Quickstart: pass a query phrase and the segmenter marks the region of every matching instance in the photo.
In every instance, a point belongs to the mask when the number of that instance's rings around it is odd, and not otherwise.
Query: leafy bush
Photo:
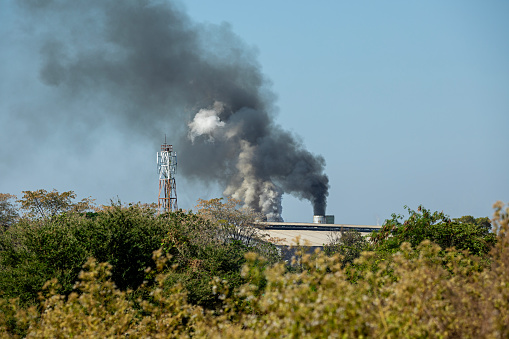
[[[191,213],[186,214],[180,211],[171,215],[169,219],[171,226],[166,236],[162,242],[162,249],[171,256],[170,264],[175,267],[168,274],[165,286],[171,288],[178,283],[185,287],[188,292],[188,302],[196,304],[211,309],[215,308],[222,303],[217,296],[213,294],[212,287],[210,283],[215,276],[227,281],[232,289],[245,283],[240,274],[242,266],[245,262],[244,255],[251,249],[239,240],[224,238],[219,231],[222,227],[199,216]]]
[[[141,284],[145,277],[145,268],[153,265],[152,252],[161,247],[161,241],[168,229],[168,222],[164,217],[156,217],[154,209],[136,205],[131,205],[125,209],[117,203],[96,216],[92,227],[87,228],[82,241],[87,244],[90,256],[101,262],[109,262],[112,266],[112,278],[120,289],[135,288]]]
[[[424,241],[430,241],[440,247],[439,256],[442,267],[452,273],[454,272],[450,267],[455,259],[453,253],[459,257],[463,256],[463,250],[474,256],[469,261],[461,261],[464,270],[471,272],[481,271],[489,266],[489,252],[496,242],[496,234],[491,232],[491,224],[488,218],[475,218],[467,216],[451,220],[444,212],[432,212],[420,206],[416,212],[405,206],[408,210],[409,216],[407,220],[403,220],[403,216],[394,214],[391,219],[385,221],[383,227],[377,232],[373,232],[370,237],[370,246],[373,252],[369,259],[364,260],[360,263],[353,263],[345,269],[350,281],[356,283],[360,280],[365,279],[370,273],[385,274],[386,279],[394,281],[399,278],[394,274],[393,264],[393,254],[399,251],[402,244],[407,242],[413,249],[412,255],[416,258],[420,257],[419,245]],[[454,248],[455,251],[447,252],[447,248]]]
[[[18,214],[16,210],[14,202],[12,200],[16,199],[16,196],[10,194],[0,193],[0,227],[8,227],[18,219]]]
[[[47,280],[57,278],[62,286],[61,292],[70,291],[82,266],[90,254],[87,250],[82,240],[76,237],[74,227],[80,227],[73,220],[81,218],[74,216],[62,216],[57,219],[41,221],[35,221],[24,219],[9,228],[0,234],[0,290],[4,297],[9,298],[18,297],[22,303],[35,303],[37,299],[37,294]]]
[[[119,288],[136,288],[144,281],[145,268],[152,265],[152,252],[160,247],[161,241],[167,230],[167,220],[155,217],[153,210],[134,205],[125,208],[117,204],[93,215],[85,215],[77,213],[63,213],[51,218],[37,219],[23,219],[0,233],[0,290],[5,298],[18,297],[23,304],[36,302],[38,293],[46,281],[56,277],[61,287],[59,291],[65,294],[69,293],[83,265],[90,256],[107,263],[113,264],[112,277]]]
[[[212,280],[214,293],[224,300],[224,306],[220,312],[210,312],[188,303],[185,291],[177,283],[169,293],[164,293],[162,287],[167,278],[164,274],[156,274],[155,288],[151,289],[152,299],[133,302],[130,293],[118,290],[109,279],[111,266],[91,261],[87,263],[74,292],[67,299],[56,293],[55,282],[48,284],[40,315],[32,310],[21,310],[14,304],[0,304],[0,308],[10,308],[8,316],[0,312],[0,330],[5,334],[17,334],[41,337],[109,337],[113,336],[152,337],[260,338],[271,337],[380,337],[405,338],[412,337],[471,338],[505,338],[509,336],[509,238],[509,208],[497,203],[493,220],[498,239],[490,253],[492,259],[491,268],[479,271],[467,271],[464,264],[476,258],[466,251],[444,250],[427,240],[413,248],[409,242],[402,243],[396,253],[387,253],[391,260],[380,264],[380,270],[368,274],[355,284],[350,283],[338,255],[330,257],[320,253],[314,255],[302,254],[302,263],[306,270],[289,274],[282,263],[267,269],[256,253],[247,254],[242,276],[248,282],[231,293],[229,284],[218,278]],[[354,262],[359,265],[371,260],[374,252],[365,252]],[[164,257],[161,251],[155,253],[157,267],[164,268]],[[442,266],[443,255],[449,257],[449,270]],[[396,279],[388,279],[384,271],[391,269]]]
[[[486,255],[493,246],[496,240],[495,234],[490,232],[491,226],[488,218],[480,218],[476,219],[470,216],[460,218],[451,220],[447,215],[442,212],[431,212],[420,206],[416,212],[405,206],[408,210],[409,218],[402,222],[403,216],[393,214],[391,219],[386,221],[380,231],[373,234],[372,238],[377,247],[377,251],[386,251],[393,252],[397,251],[403,242],[409,242],[414,248],[420,244],[423,240],[429,240],[438,245],[443,249],[454,247],[459,250],[466,250],[475,255]]]
[[[65,213],[45,220],[22,220],[0,234],[0,288],[4,294],[0,301],[0,336],[71,337],[208,337],[212,338],[313,337],[509,337],[509,208],[497,202],[493,222],[495,231],[490,252],[483,248],[479,253],[490,258],[490,265],[479,270],[479,257],[469,246],[444,249],[428,240],[416,244],[420,231],[433,235],[444,245],[451,239],[436,235],[465,234],[458,231],[475,226],[476,232],[465,233],[476,242],[491,238],[486,220],[465,218],[456,221],[438,220],[428,210],[394,227],[394,235],[378,239],[375,251],[362,253],[351,265],[345,265],[339,253],[328,256],[323,253],[300,253],[301,270],[289,271],[282,262],[268,267],[268,261],[257,253],[245,253],[249,248],[241,241],[228,241],[216,235],[217,225],[191,213],[179,212],[156,216],[151,209],[134,205],[127,208],[115,205],[94,214]],[[108,263],[98,264],[96,260],[87,259],[75,285],[73,275],[79,262],[92,254],[129,271],[129,276]],[[38,293],[41,299],[38,307],[24,307],[21,298],[34,301]],[[442,224],[464,224],[445,232],[429,227]],[[147,257],[145,251],[161,245],[162,249]],[[362,242],[353,235],[342,240],[356,244]],[[47,277],[44,289],[38,284]],[[462,238],[460,244],[472,243]],[[23,284],[15,286],[18,277]],[[357,273],[361,278],[351,279]]]
[[[94,208],[93,202],[94,200],[90,198],[85,198],[78,202],[75,203],[76,195],[73,191],[69,191],[60,193],[56,190],[49,192],[43,189],[40,189],[36,191],[23,191],[23,198],[17,201],[21,204],[21,209],[25,211],[25,217],[32,218],[52,218],[64,212],[84,212]]]
[[[361,252],[371,249],[371,247],[368,241],[360,232],[352,230],[342,230],[339,232],[331,232],[328,237],[330,241],[324,245],[324,251],[326,255],[340,254],[343,267],[354,262],[353,261],[360,256]]]
[[[178,267],[170,273],[164,288],[170,291],[176,283],[182,284],[188,291],[189,302],[211,308],[217,307],[221,302],[212,292],[210,282],[215,275],[229,281],[232,289],[244,283],[240,271],[245,261],[244,254],[253,248],[240,241],[223,237],[217,230],[221,227],[192,213],[176,212],[157,216],[153,208],[137,204],[125,206],[118,203],[93,213],[66,212],[44,218],[23,218],[19,222],[0,232],[0,295],[4,298],[18,298],[22,305],[36,303],[40,290],[46,281],[55,278],[59,281],[59,293],[66,295],[70,293],[87,258],[92,257],[101,262],[108,262],[111,266],[111,278],[120,290],[135,289],[146,280],[151,281],[152,276],[145,271],[147,267],[153,266],[152,253],[161,247],[172,256],[171,264]],[[264,244],[254,249],[272,249],[274,245]],[[253,238],[251,244],[257,244]]]
[[[199,214],[178,212],[168,215],[169,230],[162,242],[162,249],[171,256],[170,264],[175,268],[168,272],[164,288],[172,288],[178,284],[184,287],[187,291],[188,302],[209,309],[216,309],[221,306],[222,301],[213,291],[210,283],[215,276],[226,281],[231,291],[245,282],[241,275],[241,268],[245,262],[244,255],[251,250],[267,258],[266,265],[276,262],[280,259],[279,253],[276,246],[265,241],[259,229],[254,226],[257,214],[250,210],[240,207],[239,201],[229,198],[225,203],[221,199],[199,200]]]

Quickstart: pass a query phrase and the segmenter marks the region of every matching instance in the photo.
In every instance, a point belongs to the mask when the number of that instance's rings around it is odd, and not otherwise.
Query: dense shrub
[[[373,249],[359,233],[344,233],[324,249],[326,253],[300,253],[299,270],[292,270],[272,257],[273,247],[253,236],[247,243],[241,238],[226,236],[224,220],[204,219],[198,215],[181,211],[157,216],[152,208],[137,205],[123,206],[115,204],[94,213],[65,212],[48,218],[21,219],[0,232],[0,336],[72,337],[185,337],[189,336],[218,338],[311,337],[509,337],[509,209],[495,204],[494,233],[490,233],[491,225],[486,218],[464,217],[452,220],[442,213],[432,213],[421,208],[404,221],[398,215],[386,222],[380,233],[374,236],[375,244]]]
[[[348,264],[345,270],[350,282],[356,283],[373,273],[384,274],[386,279],[395,281],[399,278],[394,274],[394,253],[398,252],[403,243],[408,243],[413,249],[412,254],[416,259],[421,255],[419,245],[425,240],[437,245],[440,250],[436,259],[449,273],[454,273],[450,267],[455,259],[453,253],[461,257],[465,251],[473,255],[470,261],[460,261],[464,269],[470,272],[481,271],[489,266],[489,252],[496,242],[496,235],[491,230],[491,224],[489,218],[475,218],[467,216],[451,220],[444,212],[432,212],[420,206],[416,212],[406,207],[410,215],[405,221],[402,215],[393,214],[391,219],[385,221],[383,227],[377,232],[373,232],[369,237],[364,238],[359,234],[347,234],[343,240],[337,234],[324,248],[326,253],[337,253],[341,255],[343,265]],[[373,251],[370,256],[361,262],[355,262],[351,259],[359,255],[362,250],[369,250]],[[446,252],[448,248],[454,248],[455,251]],[[370,243],[365,244],[368,238]]]
[[[18,213],[16,209],[15,204],[13,201],[17,197],[10,194],[0,193],[0,227],[8,227],[15,222],[18,217]]]
[[[358,258],[363,251],[367,251],[371,249],[368,239],[359,232],[354,230],[342,230],[339,232],[331,232],[328,237],[329,239],[328,243],[324,245],[324,251],[326,255],[331,255],[338,254],[342,257],[341,261],[344,268],[347,264],[352,264],[355,259]]]
[[[223,302],[213,293],[211,282],[215,276],[227,282],[231,291],[246,281],[241,276],[241,269],[245,261],[244,254],[250,251],[265,255],[269,253],[274,261],[275,254],[266,249],[272,249],[275,253],[275,246],[258,241],[255,237],[249,240],[250,246],[238,239],[225,237],[223,231],[225,226],[190,213],[186,214],[180,211],[173,214],[170,219],[171,227],[162,242],[162,250],[171,256],[169,264],[174,268],[168,272],[165,282],[166,288],[173,288],[177,283],[182,285],[187,291],[188,301],[193,304],[200,305],[208,309],[215,309]]]
[[[152,281],[153,276],[146,272],[147,267],[153,266],[152,253],[161,247],[172,257],[170,264],[176,266],[168,275],[164,289],[171,290],[178,282],[188,290],[188,302],[213,309],[222,303],[212,292],[210,281],[216,276],[228,281],[232,289],[245,283],[240,274],[246,252],[253,250],[265,254],[275,252],[275,246],[252,239],[249,247],[241,241],[224,237],[220,231],[225,225],[220,226],[192,213],[177,212],[157,215],[152,208],[136,204],[127,206],[118,203],[93,213],[66,212],[47,218],[24,218],[7,229],[0,231],[0,298],[18,298],[21,305],[36,304],[39,291],[46,281],[55,278],[59,281],[58,293],[67,295],[71,292],[83,265],[89,257],[111,264],[111,279],[120,290],[135,289],[146,280]]]
[[[143,282],[145,268],[152,265],[152,252],[160,247],[161,241],[167,230],[167,221],[161,218],[157,218],[152,210],[135,205],[127,207],[116,204],[98,213],[93,214],[63,213],[51,218],[37,219],[23,219],[0,233],[0,290],[4,298],[18,297],[22,303],[34,303],[40,290],[46,281],[56,277],[61,287],[59,291],[65,294],[70,292],[87,258],[93,257],[102,262],[108,262],[113,265],[112,278],[119,288],[136,288]]]
[[[494,220],[497,241],[490,253],[492,261],[489,269],[474,271],[466,269],[465,263],[477,259],[469,253],[450,249],[445,251],[428,240],[414,247],[405,241],[395,253],[387,253],[391,260],[381,263],[378,271],[369,273],[355,284],[350,283],[338,256],[302,254],[302,264],[306,269],[301,272],[287,273],[284,264],[277,264],[268,269],[263,266],[263,259],[254,253],[248,254],[241,276],[248,282],[230,294],[228,283],[218,278],[212,280],[214,292],[225,302],[221,312],[209,312],[188,303],[185,290],[176,284],[170,293],[163,293],[164,282],[168,276],[157,274],[155,288],[151,289],[152,300],[141,300],[136,304],[127,292],[119,291],[108,278],[112,269],[108,264],[87,263],[74,292],[65,298],[55,292],[55,281],[48,284],[40,315],[34,310],[21,310],[14,304],[0,304],[10,314],[0,313],[0,329],[5,335],[20,333],[38,337],[110,337],[115,336],[144,337],[187,337],[228,338],[301,337],[312,338],[335,337],[382,337],[401,338],[428,337],[453,338],[508,338],[509,331],[509,209],[497,203]],[[374,252],[365,252],[354,262],[359,265],[371,260]],[[162,250],[155,254],[159,268],[164,268]],[[442,267],[443,256],[449,257],[449,269]],[[388,279],[384,272],[390,269],[397,279]]]
[[[0,233],[0,290],[4,297],[9,298],[16,297],[20,299],[22,303],[34,303],[37,298],[37,294],[46,281],[52,278],[57,278],[62,286],[60,292],[70,291],[82,266],[90,254],[82,240],[77,237],[74,231],[88,222],[75,215],[61,215],[60,217],[50,220],[32,220],[24,219]]]
[[[120,289],[137,288],[143,282],[145,274],[145,268],[153,265],[151,253],[161,246],[161,241],[168,229],[168,219],[156,216],[153,209],[135,205],[124,208],[118,205],[114,205],[95,217],[94,222],[94,227],[86,229],[89,240],[87,243],[91,256],[101,262],[109,262],[112,266],[112,278]]]
[[[438,245],[443,249],[454,247],[459,250],[468,250],[471,254],[478,255],[486,255],[494,245],[496,239],[495,234],[491,232],[491,225],[488,218],[480,218],[476,219],[470,216],[466,216],[461,218],[451,220],[447,215],[442,212],[432,212],[419,205],[418,211],[414,211],[407,207],[409,215],[407,220],[403,221],[403,216],[394,214],[392,215],[392,219],[386,220],[381,230],[373,235],[372,239],[376,245],[378,251],[388,251],[392,252],[397,251],[403,242],[408,242],[414,248],[420,244],[423,240],[429,240]]]

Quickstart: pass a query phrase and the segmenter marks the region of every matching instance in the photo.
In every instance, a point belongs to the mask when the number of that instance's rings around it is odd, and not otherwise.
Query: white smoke
[[[282,221],[281,217],[282,207],[281,203],[282,199],[282,190],[275,185],[270,179],[263,180],[256,172],[253,162],[256,147],[244,140],[240,140],[241,149],[236,166],[238,172],[235,177],[231,180],[224,192],[225,196],[231,196],[236,199],[243,201],[245,205],[259,211],[266,216],[269,221]]]
[[[261,189],[261,193],[259,205],[261,206],[262,213],[266,215],[268,221],[283,221],[281,216],[282,210],[282,190],[273,183],[269,181],[264,181]]]
[[[283,190],[278,187],[268,178],[261,177],[253,163],[255,158],[257,147],[241,137],[241,129],[238,124],[221,121],[219,117],[224,110],[224,104],[220,102],[216,101],[212,108],[202,109],[194,116],[193,121],[188,124],[189,129],[188,136],[193,143],[198,136],[208,136],[207,142],[216,142],[223,143],[234,142],[240,145],[240,150],[237,155],[236,172],[230,180],[228,185],[223,193],[225,196],[230,196],[243,202],[245,206],[261,212],[268,220],[275,221],[281,221],[281,217],[282,207],[281,203]]]
[[[219,116],[224,109],[223,103],[215,101],[212,109],[201,109],[195,116],[192,122],[188,124],[190,130],[189,131],[188,135],[193,143],[197,136],[204,135],[208,135],[210,143],[214,141],[214,137],[218,128],[224,127],[225,124],[226,123],[220,120]]]
[[[207,142],[235,142],[240,144],[240,151],[237,156],[236,172],[231,179],[223,194],[244,202],[244,206],[248,207],[260,212],[267,217],[267,220],[276,221],[281,221],[281,208],[282,190],[278,187],[269,179],[261,178],[253,163],[257,146],[250,143],[239,136],[239,125],[226,123],[219,118],[224,109],[224,104],[220,102],[216,101],[212,108],[204,108],[199,111],[188,125],[189,129],[188,137],[193,143],[198,136],[208,136]]]

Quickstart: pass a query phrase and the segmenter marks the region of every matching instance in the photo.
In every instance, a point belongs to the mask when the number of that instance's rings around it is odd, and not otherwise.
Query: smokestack
[[[267,216],[268,220],[281,220],[281,194],[286,193],[311,202],[315,215],[324,216],[329,185],[323,157],[313,154],[306,149],[300,140],[277,124],[274,119],[275,96],[256,58],[256,52],[233,33],[229,25],[203,25],[194,22],[172,1],[128,0],[77,0],[71,2],[48,0],[44,1],[23,1],[23,7],[30,16],[26,18],[41,32],[41,61],[40,78],[47,85],[62,93],[61,97],[77,106],[80,101],[86,103],[87,111],[67,112],[74,119],[60,120],[71,121],[72,126],[82,126],[75,121],[112,121],[138,135],[152,138],[171,130],[173,143],[180,151],[180,173],[188,178],[206,183],[216,182],[224,186],[224,194],[242,200],[245,205]],[[85,123],[91,130],[97,126]]]
[[[321,224],[325,224],[326,222],[325,216],[323,215],[314,215],[313,218],[313,223]]]

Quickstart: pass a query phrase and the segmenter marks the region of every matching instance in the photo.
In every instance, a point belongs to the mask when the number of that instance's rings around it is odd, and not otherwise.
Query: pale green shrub
[[[451,250],[445,252],[447,267],[443,265],[444,255],[438,246],[425,241],[415,248],[404,242],[398,252],[379,264],[379,269],[375,271],[367,270],[363,278],[351,284],[338,256],[329,257],[321,253],[301,255],[302,272],[288,272],[282,263],[265,269],[263,258],[253,253],[247,255],[242,275],[249,282],[230,294],[227,282],[217,278],[212,281],[214,292],[226,302],[221,310],[207,311],[187,303],[186,294],[178,285],[168,295],[162,292],[161,285],[165,277],[159,274],[149,300],[132,301],[130,292],[120,292],[109,279],[109,265],[88,261],[74,292],[67,299],[55,293],[55,282],[50,282],[38,317],[34,310],[17,309],[14,303],[1,305],[10,307],[10,315],[0,314],[0,328],[5,336],[17,334],[25,328],[28,337],[88,337],[107,338],[127,335],[134,338],[151,337],[261,338],[270,337],[315,338],[348,338],[353,337],[398,338],[428,337],[433,338],[509,338],[509,208],[497,203],[493,222],[498,234],[496,244],[490,254],[492,263],[490,269],[472,269],[478,259],[468,253]],[[374,252],[364,252],[354,263],[361,266],[373,260]],[[159,271],[164,267],[164,259],[159,251],[155,255]],[[18,327],[9,326],[16,323]]]

